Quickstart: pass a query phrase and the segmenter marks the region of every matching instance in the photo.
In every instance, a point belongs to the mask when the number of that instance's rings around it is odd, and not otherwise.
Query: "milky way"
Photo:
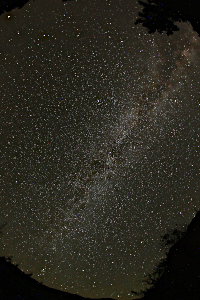
[[[38,0],[20,9],[1,16],[1,97],[3,101],[3,189],[0,218],[1,224],[7,222],[1,242],[1,255],[12,255],[14,262],[18,263],[23,271],[33,273],[33,277],[49,286],[85,296],[131,299],[131,290],[139,291],[145,276],[165,254],[159,243],[160,236],[177,224],[180,229],[190,221],[199,205],[198,157],[197,150],[199,140],[198,131],[200,88],[200,40],[189,23],[180,23],[181,30],[170,37],[156,33],[149,35],[143,27],[133,25],[140,9],[136,1],[127,1],[126,5],[120,1],[80,1],[63,3],[45,0],[42,7]]]

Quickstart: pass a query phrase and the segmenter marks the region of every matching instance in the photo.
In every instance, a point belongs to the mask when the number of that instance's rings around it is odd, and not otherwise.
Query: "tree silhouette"
[[[156,1],[148,0],[148,3],[142,1],[138,1],[140,5],[144,6],[142,14],[140,11],[139,14],[140,18],[136,20],[135,25],[136,23],[136,25],[140,23],[145,27],[147,27],[149,33],[153,33],[157,30],[159,33],[163,33],[165,30],[167,33],[167,35],[173,34],[174,31],[178,31],[180,29],[173,23],[176,21],[182,21],[181,16],[179,12],[174,12],[173,10],[167,9],[167,11],[164,5],[164,4],[159,1]]]
[[[161,237],[161,244],[165,247],[172,246],[167,253],[166,258],[162,259],[150,275],[149,273],[144,281],[151,287],[140,291],[140,295],[144,294],[143,300],[154,300],[158,299],[167,300],[178,300],[176,299],[186,300],[190,299],[195,300],[199,300],[200,290],[199,280],[200,276],[200,257],[199,253],[200,245],[200,211],[198,211],[195,217],[187,228],[185,225],[185,230],[181,231],[177,229],[169,230],[165,235]]]
[[[183,237],[186,235],[187,230],[181,231],[176,228],[173,230],[169,230],[165,235],[161,236],[161,241],[160,243],[162,247],[166,247],[171,246],[173,245]]]
[[[178,22],[184,21],[183,22],[189,21],[193,27],[193,28],[200,36],[200,23],[199,16],[200,6],[200,0],[190,0],[192,1],[184,0],[148,0],[146,2],[139,0],[139,4],[143,6],[143,12],[139,12],[139,18],[135,22],[136,25],[141,24],[148,29],[148,33],[154,33],[156,30],[160,33],[166,32],[168,36],[174,33],[172,32],[178,31],[179,27],[173,23]]]
[[[0,6],[0,15],[4,13],[4,11],[8,12],[12,10],[13,9],[17,8],[21,8],[31,0],[8,0],[6,1],[1,1]],[[32,0],[34,1],[36,0]]]
[[[0,15],[4,13],[5,12],[9,12],[13,9],[18,8],[20,9],[30,1],[31,0],[7,0],[5,1],[0,1]],[[75,0],[62,0],[62,2],[73,1],[77,1]],[[32,0],[34,1],[36,0]]]

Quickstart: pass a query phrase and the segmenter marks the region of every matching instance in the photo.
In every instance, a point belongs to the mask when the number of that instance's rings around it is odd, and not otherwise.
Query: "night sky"
[[[178,23],[181,30],[170,36],[158,33],[150,34],[140,25],[134,25],[141,7],[136,0],[80,0],[63,3],[59,0],[31,1],[21,9],[16,9],[0,16],[0,87],[2,131],[1,143],[3,176],[1,192],[0,224],[9,223],[4,227],[0,245],[0,255],[13,256],[13,262],[18,264],[25,273],[33,273],[33,277],[48,286],[89,297],[110,297],[124,300],[132,299],[131,290],[140,291],[145,275],[153,269],[166,252],[159,246],[160,236],[176,226],[180,229],[194,217],[196,209],[200,210],[198,168],[200,77],[200,38],[189,23]]]

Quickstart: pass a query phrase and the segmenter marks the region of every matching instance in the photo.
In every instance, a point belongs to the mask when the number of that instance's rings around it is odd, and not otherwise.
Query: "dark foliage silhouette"
[[[135,24],[137,25],[137,24],[141,23],[143,26],[148,28],[148,32],[153,34],[156,30],[160,33],[166,31],[168,35],[173,34],[174,31],[178,31],[180,29],[173,23],[176,21],[181,21],[181,16],[179,12],[177,12],[177,13],[170,9],[166,10],[165,6],[161,3],[160,2],[156,3],[151,0],[148,0],[148,3],[142,1],[138,1],[140,5],[144,6],[142,14],[140,11],[139,14],[140,18],[136,20]]]
[[[11,256],[9,257],[0,257],[0,300],[41,300],[39,299],[46,300],[55,300],[59,299],[66,300],[80,300],[89,299],[91,298],[86,298],[78,295],[65,292],[56,289],[50,288],[44,285],[40,282],[41,283],[30,277],[34,274],[26,274],[19,269],[19,265],[17,264],[14,265],[12,262],[13,257]],[[2,229],[9,223],[5,223],[0,226],[0,236],[3,234]],[[105,300],[113,300],[110,298],[102,298]]]
[[[20,9],[21,8],[31,0],[5,0],[7,1],[0,0],[0,15],[4,13],[5,12],[9,12],[13,9],[18,8]],[[75,0],[62,0],[62,2],[73,1],[77,1]],[[32,0],[34,1],[36,0]]]
[[[162,247],[167,247],[168,249],[168,246],[172,246],[173,245],[183,237],[186,235],[187,231],[187,229],[184,230],[186,231],[181,231],[176,228],[177,229],[171,230],[170,230],[163,236],[161,236],[161,243],[160,243]]]
[[[41,283],[37,282],[35,279],[31,278],[32,274],[26,274],[21,271],[18,266],[11,263],[12,257],[7,258],[3,257],[0,257],[0,300],[16,300],[20,299],[27,300],[35,300],[39,299],[48,300],[55,300],[59,299],[66,300],[80,300],[89,299],[81,296],[60,291],[46,286]],[[103,300],[109,300],[106,298]],[[111,300],[113,299],[108,298]]]
[[[0,1],[0,15],[4,13],[4,11],[7,12],[11,11],[13,9],[17,8],[21,8],[31,0],[7,0],[5,1]],[[34,1],[36,0],[32,0]]]
[[[161,260],[152,273],[147,275],[145,282],[152,287],[149,288],[140,292],[140,294],[144,294],[143,300],[169,300],[199,300],[200,298],[200,210],[184,232],[176,229],[167,233],[167,234],[162,237],[161,241],[164,246],[174,245],[169,250],[165,259]]]
[[[135,25],[140,23],[147,28],[149,33],[152,33],[156,31],[161,32],[159,33],[166,32],[168,36],[174,32],[179,30],[179,27],[174,23],[178,21],[189,21],[193,27],[193,28],[200,36],[200,1],[198,0],[146,0],[146,2],[140,0],[138,1],[143,7],[143,12],[139,12],[139,18],[136,20]],[[21,8],[31,0],[5,0],[7,1],[0,0],[0,15],[5,12],[9,12],[13,9],[17,8]],[[62,2],[73,1],[78,1],[76,0],[61,0]]]
[[[160,33],[166,32],[168,36],[174,33],[172,32],[178,31],[179,27],[174,23],[178,21],[182,21],[184,22],[189,21],[193,27],[193,29],[200,35],[200,0],[175,0],[177,1],[171,0],[146,0],[147,2],[142,1],[138,0],[139,4],[143,6],[143,11],[139,13],[139,18],[135,22],[136,25],[141,23],[145,27],[147,28],[149,33],[154,33],[156,30]]]

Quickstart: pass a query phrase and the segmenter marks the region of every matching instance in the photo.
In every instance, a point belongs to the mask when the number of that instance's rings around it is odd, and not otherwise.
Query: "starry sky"
[[[170,36],[163,34],[149,34],[144,27],[134,25],[141,7],[136,0],[87,0],[64,2],[57,0],[31,1],[21,9],[16,9],[0,16],[0,60],[1,128],[2,176],[0,224],[6,223],[0,243],[0,255],[13,256],[13,262],[18,264],[25,273],[33,273],[33,278],[51,287],[88,297],[109,297],[125,300],[133,299],[131,290],[138,291],[143,287],[142,281],[165,254],[159,243],[161,235],[177,225],[179,230],[195,216],[195,209],[200,209],[198,196],[199,192],[198,162],[200,79],[200,39],[189,23],[178,23],[181,30]]]

